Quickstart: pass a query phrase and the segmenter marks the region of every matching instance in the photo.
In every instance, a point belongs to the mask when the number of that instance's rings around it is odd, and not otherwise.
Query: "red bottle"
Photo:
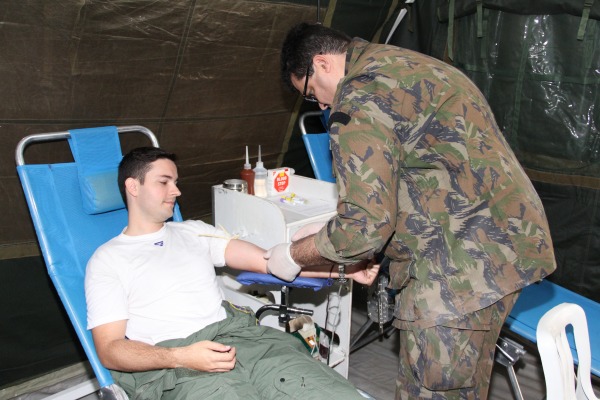
[[[240,177],[247,182],[248,190],[248,194],[253,195],[254,195],[254,186],[255,172],[252,170],[248,155],[248,146],[246,146],[246,162],[244,165],[244,167],[240,173]]]

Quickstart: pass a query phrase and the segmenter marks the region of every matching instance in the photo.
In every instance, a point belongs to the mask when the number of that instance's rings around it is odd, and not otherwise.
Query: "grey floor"
[[[397,373],[398,353],[398,335],[394,331],[390,337],[377,340],[353,352],[350,357],[349,380],[357,387],[365,391],[378,400],[394,400],[395,378]],[[524,400],[544,400],[545,392],[543,374],[537,353],[532,349],[527,348],[527,352],[515,368],[518,382]],[[506,400],[519,399],[513,394],[506,368],[496,363],[494,368],[489,396],[489,400]],[[357,331],[366,321],[366,314],[356,304],[353,314],[353,332]]]

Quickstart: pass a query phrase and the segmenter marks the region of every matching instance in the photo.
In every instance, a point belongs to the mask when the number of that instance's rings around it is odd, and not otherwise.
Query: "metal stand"
[[[376,281],[369,289],[369,298],[367,301],[368,320],[366,322],[352,338],[350,344],[350,353],[372,342],[377,339],[381,340],[390,337],[395,328],[392,324],[395,304],[395,292],[389,290],[387,287],[389,283],[389,259],[385,258],[381,262],[381,269]],[[371,331],[374,326],[378,327],[377,331]]]
[[[389,338],[396,328],[393,326],[391,321],[385,324],[382,331],[378,330],[374,332],[370,332],[371,330],[378,323],[368,320],[359,330],[352,338],[350,344],[350,353],[355,351],[378,339],[380,340]]]
[[[519,361],[520,357],[526,353],[523,346],[512,340],[504,337],[499,337],[496,346],[498,351],[496,352],[495,361],[507,368],[508,373],[511,385],[513,389],[516,400],[523,400],[523,396],[518,383],[514,368],[515,363]]]
[[[292,307],[289,306],[289,296],[290,288],[287,286],[282,286],[280,291],[281,293],[281,304],[268,304],[261,307],[255,312],[257,319],[260,319],[261,315],[265,312],[270,310],[273,311],[277,311],[279,315],[278,317],[279,323],[285,327],[285,331],[290,333],[289,322],[291,318],[291,314],[299,314],[311,316],[314,314],[313,310],[306,309],[302,308]]]

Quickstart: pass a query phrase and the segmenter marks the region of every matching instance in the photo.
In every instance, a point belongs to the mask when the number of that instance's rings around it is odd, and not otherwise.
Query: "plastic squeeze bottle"
[[[249,161],[248,152],[248,146],[246,146],[246,161],[242,170],[240,174],[241,179],[245,180],[247,182],[248,190],[248,194],[253,195],[254,193],[254,188],[255,172],[251,169],[251,165]]]
[[[258,160],[254,169],[255,176],[254,179],[254,195],[261,197],[267,197],[267,177],[268,173],[267,170],[264,166],[261,157],[261,147],[259,144]]]

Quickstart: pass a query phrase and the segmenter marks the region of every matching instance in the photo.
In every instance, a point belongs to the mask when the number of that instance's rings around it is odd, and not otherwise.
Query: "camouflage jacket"
[[[400,290],[397,300],[396,323],[398,327],[440,325],[492,304],[504,296],[546,276],[555,269],[555,260],[547,222],[541,201],[499,129],[484,97],[473,83],[458,70],[436,59],[409,50],[353,39],[347,54],[346,75],[338,85],[330,118],[331,144],[339,193],[338,213],[316,237],[317,250],[325,257],[341,263],[348,263],[371,257],[388,243],[385,253],[391,260],[390,273],[391,287]]]

